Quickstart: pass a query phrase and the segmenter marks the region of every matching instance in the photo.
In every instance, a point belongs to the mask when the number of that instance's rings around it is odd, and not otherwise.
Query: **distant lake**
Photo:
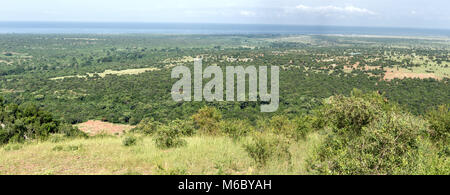
[[[92,23],[70,22],[0,22],[0,34],[13,33],[42,34],[111,34],[137,33],[160,34],[342,34],[349,35],[353,34],[358,35],[387,35],[410,36],[450,36],[450,30],[442,29],[425,29],[403,28],[360,27],[323,26],[287,25],[240,24],[206,24],[166,23]]]

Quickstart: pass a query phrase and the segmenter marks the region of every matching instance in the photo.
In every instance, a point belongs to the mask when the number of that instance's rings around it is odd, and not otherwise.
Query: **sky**
[[[150,22],[191,23],[222,23],[245,24],[279,24],[357,26],[398,27],[431,28],[450,29],[450,0],[444,0],[38,0],[10,0],[1,2],[0,11],[0,21],[56,21],[89,22]]]

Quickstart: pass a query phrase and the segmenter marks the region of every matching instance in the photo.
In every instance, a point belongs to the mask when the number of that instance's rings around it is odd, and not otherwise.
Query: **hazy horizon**
[[[260,0],[249,0],[245,1],[231,0],[219,0],[215,1],[199,0],[186,1],[178,0],[155,1],[135,0],[122,1],[118,0],[99,0],[95,1],[81,0],[68,0],[63,2],[54,0],[43,0],[38,2],[27,0],[5,1],[0,8],[0,22],[70,22],[93,23],[181,23],[248,24],[297,25],[325,26],[375,27],[402,28],[450,29],[450,14],[447,10],[450,6],[450,2],[443,0],[431,0],[426,2],[418,0],[400,0],[396,1],[384,0],[375,1],[371,0],[286,0],[282,1]]]
[[[146,22],[58,22],[54,21],[50,22],[28,22],[22,21],[20,22],[0,22],[0,34],[18,33],[21,34],[78,34],[132,34],[136,33],[153,34],[302,34],[355,35],[377,35],[400,36],[440,36],[450,37],[450,29],[424,28],[390,27],[368,27],[346,26],[322,25],[304,25],[296,24],[292,25],[286,24],[239,24],[201,23],[174,23],[166,22],[167,23]]]
[[[388,28],[397,29],[418,29],[439,30],[450,30],[450,27],[447,28],[443,27],[428,27],[396,26],[387,26],[379,25],[381,26],[355,25],[340,25],[328,24],[330,25],[324,24],[293,24],[285,23],[287,24],[265,23],[231,23],[226,22],[226,23],[202,22],[157,22],[123,21],[42,21],[38,20],[34,21],[33,20],[27,21],[1,21],[0,19],[0,24],[11,23],[42,23],[55,24],[60,23],[60,24],[64,23],[81,24],[175,24],[173,25],[179,24],[190,25],[188,24],[199,25],[203,24],[220,25],[266,25],[271,26],[269,25],[276,26],[300,26],[323,27],[345,27],[368,28],[383,28],[390,29]]]

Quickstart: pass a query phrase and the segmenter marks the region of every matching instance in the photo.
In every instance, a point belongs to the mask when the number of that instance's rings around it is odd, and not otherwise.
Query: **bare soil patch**
[[[131,69],[119,70],[121,71],[110,70],[108,69],[101,73],[88,73],[86,74],[92,77],[96,74],[103,78],[107,75],[111,74],[112,75],[119,75],[117,76],[126,75],[135,75],[146,72],[147,71],[154,71],[161,70],[158,68],[152,67],[150,68],[143,68]],[[66,78],[73,78],[75,77],[80,78],[84,78],[87,76],[83,75],[73,75],[71,76],[64,76],[60,77],[50,78],[50,80],[60,80]]]
[[[404,69],[397,69],[399,70],[392,68],[385,68],[385,75],[383,79],[388,81],[396,78],[400,79],[409,78],[416,78],[421,79],[432,78],[437,80],[441,80],[442,78],[432,73],[424,73],[410,72]],[[382,68],[379,66],[369,66],[365,65],[364,67],[360,67],[359,64],[361,63],[357,62],[356,63],[350,66],[344,66],[344,70],[350,71],[353,69],[358,69],[367,71],[370,70],[376,70]]]
[[[396,78],[400,79],[409,78],[417,78],[421,79],[432,78],[438,80],[439,80],[443,79],[437,76],[432,73],[420,73],[406,72],[390,71],[386,71],[383,79],[386,80],[391,80]]]
[[[101,133],[112,134],[116,134],[116,133],[120,134],[135,127],[131,125],[117,124],[106,122],[95,120],[89,120],[89,121],[75,125],[76,126],[82,131],[87,133],[90,135],[96,135]]]

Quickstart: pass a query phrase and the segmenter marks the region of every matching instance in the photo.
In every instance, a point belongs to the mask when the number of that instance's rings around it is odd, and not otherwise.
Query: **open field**
[[[416,78],[421,79],[432,78],[438,80],[442,80],[442,77],[436,76],[435,74],[431,73],[426,73],[416,72],[413,70],[401,69],[397,69],[393,68],[395,69],[388,69],[385,71],[385,75],[383,78],[384,80],[388,80],[388,81],[396,78],[400,79],[409,78]]]
[[[359,66],[360,62],[358,62],[351,66],[344,66],[344,72],[350,73],[354,70],[360,70],[364,71],[373,70],[379,70],[384,72],[383,80],[389,81],[393,79],[401,79],[410,78],[425,79],[430,78],[438,80],[442,80],[444,78],[450,78],[449,74],[450,68],[426,68],[425,66],[421,66],[417,67],[417,66],[409,68],[401,68],[397,66],[393,68],[385,68],[383,69],[379,66]],[[332,66],[334,67],[337,65],[333,64]],[[370,73],[367,74],[371,75]]]
[[[226,137],[210,137],[198,136],[187,138],[187,146],[183,147],[163,150],[156,148],[151,137],[141,137],[136,146],[124,147],[120,137],[101,137],[85,139],[78,139],[68,140],[56,143],[49,142],[31,143],[20,145],[8,145],[0,148],[0,174],[236,174],[240,175],[251,174],[306,174],[305,165],[305,159],[312,151],[315,145],[319,143],[320,138],[319,134],[312,134],[304,141],[291,145],[290,150],[292,154],[291,164],[283,161],[275,160],[262,168],[258,168],[244,150],[241,145],[245,140],[237,143]]]
[[[100,73],[87,73],[87,75],[91,77],[97,74],[98,75],[103,78],[104,77],[107,75],[134,75],[146,72],[147,71],[154,71],[161,70],[158,68],[139,68],[137,69],[128,69],[116,71],[114,70],[105,70],[104,72]],[[74,76],[66,76],[50,78],[50,80],[58,80],[66,78],[84,78],[87,76],[81,75],[76,75]]]
[[[413,55],[394,55],[390,56],[387,56],[387,58],[396,62],[400,64],[395,66],[386,72],[394,72],[405,73],[416,76],[420,78],[425,77],[439,79],[445,78],[450,78],[450,62],[446,61],[438,61],[429,57],[425,56]],[[401,67],[399,66],[406,63],[412,64],[407,68]]]

